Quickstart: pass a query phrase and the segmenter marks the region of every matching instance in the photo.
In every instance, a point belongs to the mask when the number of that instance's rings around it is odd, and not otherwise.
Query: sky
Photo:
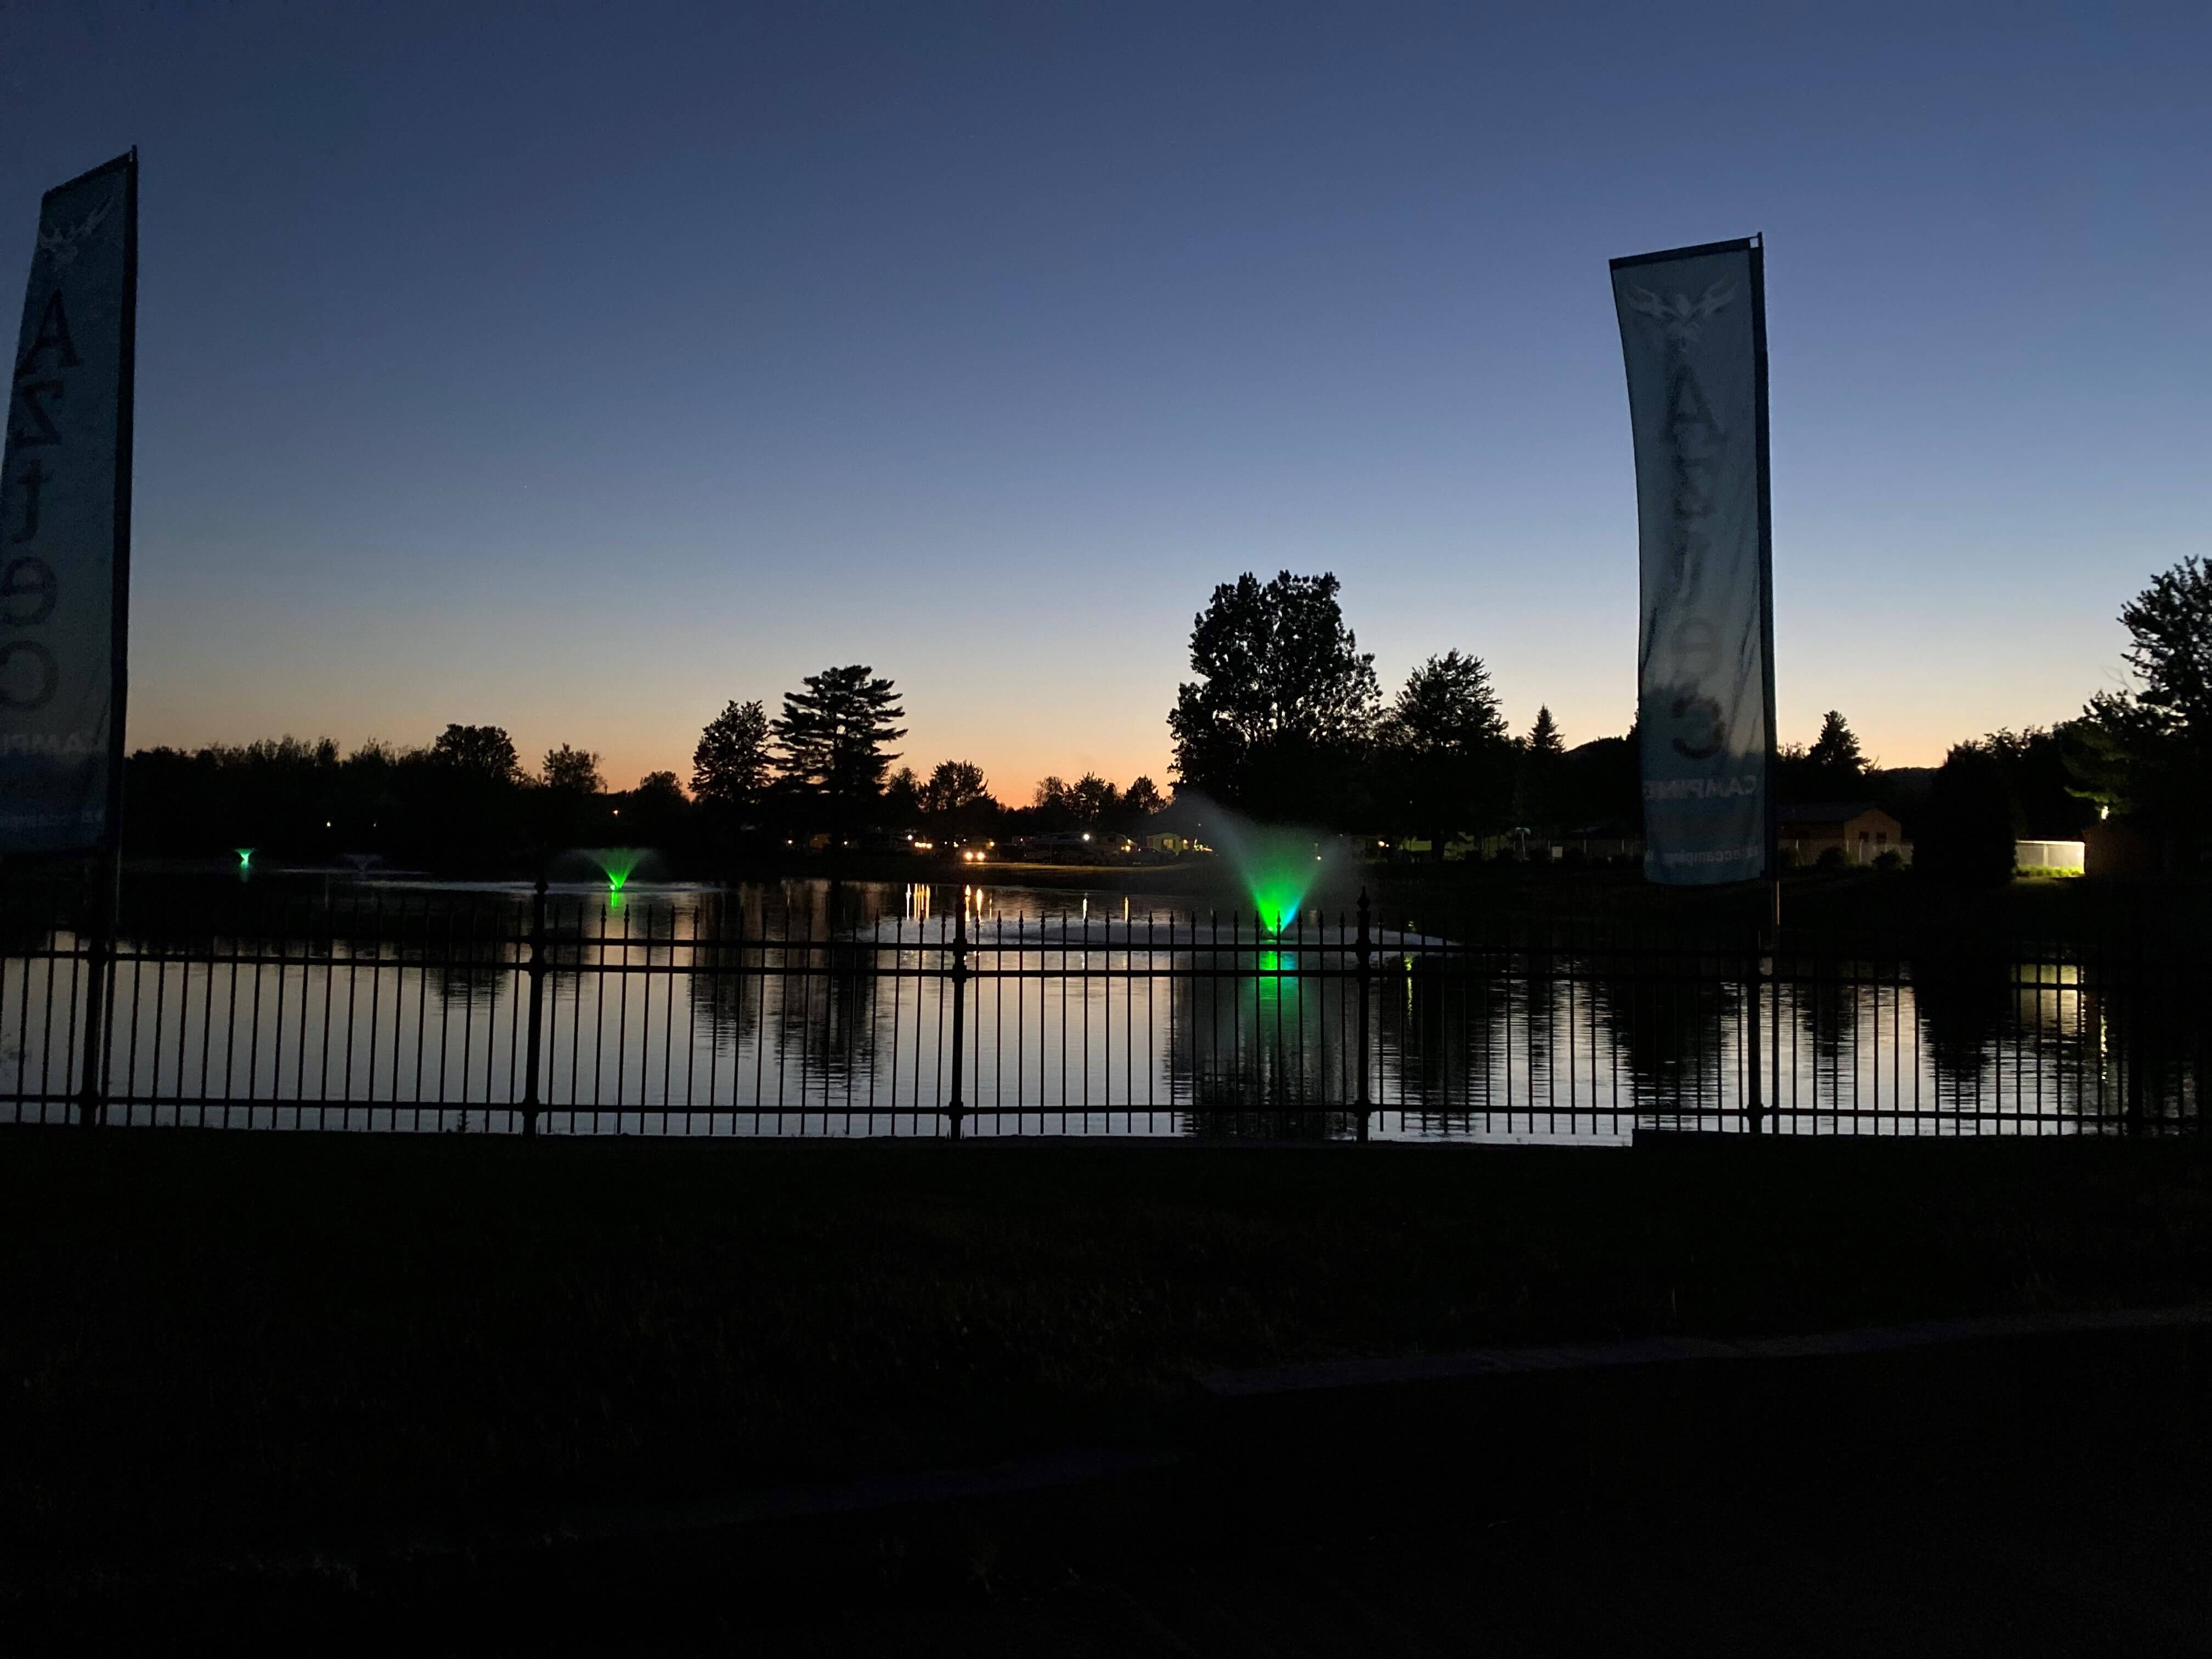
[[[904,693],[908,763],[972,758],[1011,801],[1045,774],[1168,777],[1166,727],[1194,612],[1240,571],[1331,571],[1388,692],[1424,657],[1455,647],[1484,659],[1516,731],[1547,703],[1571,744],[1625,731],[1632,713],[1637,592],[1632,459],[1607,258],[1759,232],[1767,245],[1778,703],[1782,738],[1807,740],[1837,707],[1882,764],[1932,764],[1960,738],[2063,719],[2123,678],[2118,608],[2158,570],[2212,547],[2212,234],[2202,169],[2212,146],[2212,8],[2014,6],[908,5],[0,4],[0,284],[28,264],[40,191],[135,143],[143,167],[131,744],[195,744],[280,734],[425,743],[448,721],[504,725],[529,761],[561,742],[599,751],[611,785],[688,764],[700,727],[730,699],[775,701],[809,672],[865,661]]]

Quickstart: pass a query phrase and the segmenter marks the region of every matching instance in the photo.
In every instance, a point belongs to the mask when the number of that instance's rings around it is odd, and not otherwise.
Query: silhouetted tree
[[[2122,609],[2119,619],[2131,633],[2124,659],[2142,682],[2139,702],[2172,720],[2184,738],[2201,751],[2212,752],[2212,565],[2192,555],[2154,578],[2151,585]]]
[[[1379,748],[1393,813],[1406,827],[1427,836],[1440,853],[1455,831],[1492,829],[1507,805],[1509,740],[1498,701],[1481,660],[1454,650],[1431,658],[1413,671],[1381,726]]]
[[[803,690],[785,694],[782,713],[769,726],[778,745],[777,764],[782,784],[832,827],[849,827],[878,794],[889,762],[899,757],[886,748],[907,732],[894,724],[903,714],[890,679],[873,678],[871,666],[853,664],[805,678]]]
[[[692,791],[701,801],[726,811],[743,811],[757,806],[768,786],[771,769],[769,721],[761,702],[732,702],[703,730],[693,757]]]
[[[431,745],[430,758],[436,763],[488,781],[503,784],[520,783],[523,773],[514,745],[503,726],[449,724]]]
[[[1123,793],[1122,804],[1125,811],[1133,820],[1139,820],[1164,809],[1166,804],[1157,787],[1148,775],[1139,775]]]
[[[2154,578],[2119,614],[2131,637],[2124,658],[2139,682],[2134,691],[2103,694],[2084,710],[2085,728],[2069,745],[2076,772],[2087,767],[2102,775],[2089,787],[2106,805],[2164,846],[2169,864],[2201,846],[2203,823],[2212,810],[2212,563],[2191,556]]]
[[[1565,751],[1561,732],[1547,706],[1540,706],[1528,734],[1518,747],[1513,816],[1519,825],[1542,830],[1553,829],[1558,814],[1559,787]]]
[[[1079,823],[1099,823],[1117,817],[1121,805],[1120,792],[1115,785],[1094,773],[1087,772],[1068,790],[1069,805]]]
[[[681,850],[690,839],[692,805],[686,798],[678,775],[672,770],[659,770],[647,774],[621,801],[620,812],[624,838],[639,845]]]
[[[1078,821],[1071,787],[1055,775],[1047,775],[1034,789],[1026,829],[1041,833],[1058,832],[1072,828]]]
[[[1194,619],[1189,657],[1198,680],[1182,684],[1169,720],[1176,776],[1182,784],[1258,815],[1324,820],[1345,813],[1353,773],[1370,739],[1380,699],[1370,654],[1358,653],[1355,635],[1343,624],[1334,575],[1298,576],[1285,571],[1263,586],[1251,573],[1217,587],[1206,610]]]
[[[1804,757],[1815,787],[1838,799],[1848,796],[1863,785],[1868,763],[1856,738],[1840,712],[1832,709],[1825,714],[1820,732]]]
[[[1955,745],[1937,773],[1919,823],[1914,828],[1914,867],[1924,877],[1962,885],[1998,885],[2009,879],[2014,867],[2016,822],[2001,763],[1985,744],[1969,742]]]
[[[604,786],[597,755],[563,744],[546,753],[538,790],[533,791],[529,811],[535,825],[535,838],[543,848],[598,842],[612,826],[606,821],[609,805],[602,798]]]
[[[972,763],[949,760],[938,763],[922,790],[924,809],[933,815],[952,814],[989,799],[988,783],[982,769]]]
[[[599,757],[598,753],[580,750],[564,744],[544,755],[542,779],[546,788],[570,795],[588,797],[603,792],[605,785],[599,768]]]
[[[2058,729],[2071,793],[2097,809],[2100,817],[2130,817],[2154,811],[2160,800],[2160,780],[2172,771],[2179,744],[2172,720],[2161,712],[2148,709],[2126,691],[2099,693],[2092,698],[2081,716]]]
[[[911,768],[902,767],[890,775],[884,786],[880,804],[880,817],[886,827],[905,830],[919,822],[923,808],[921,783]]]
[[[939,763],[922,788],[923,805],[934,834],[954,839],[981,838],[992,833],[1002,811],[999,803],[990,795],[983,769],[972,763],[950,760]]]
[[[506,860],[538,836],[526,826],[521,798],[522,769],[510,735],[501,726],[450,724],[433,743],[419,780],[415,828],[422,837],[417,847],[431,861],[454,868],[483,868]]]
[[[2021,833],[2035,838],[2078,838],[2094,815],[2092,807],[2073,789],[2075,780],[2067,763],[2067,741],[2060,730],[2031,726],[2017,732],[2003,727],[1981,740],[1996,762]]]

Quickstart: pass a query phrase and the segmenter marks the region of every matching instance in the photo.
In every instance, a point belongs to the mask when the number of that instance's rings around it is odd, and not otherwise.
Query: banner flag
[[[1641,587],[1638,713],[1648,879],[1671,884],[1710,884],[1758,878],[1773,867],[1769,765],[1774,736],[1763,248],[1749,239],[1611,261],[1611,274],[1626,367],[1638,505]]]
[[[46,193],[15,354],[0,478],[0,852],[77,849],[110,845],[115,832],[125,696],[136,271],[137,162],[135,151]]]

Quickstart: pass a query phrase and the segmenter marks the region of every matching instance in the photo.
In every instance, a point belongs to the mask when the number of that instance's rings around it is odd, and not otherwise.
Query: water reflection
[[[1167,899],[942,885],[788,881],[721,889],[556,890],[545,899],[540,1099],[580,1127],[935,1131],[956,1091],[976,1129],[1326,1135],[1352,1133],[1362,1082],[1360,984],[1349,934],[1316,925],[1274,941],[1219,932]],[[2118,957],[1933,944],[1907,962],[1863,951],[1782,956],[1766,982],[1741,948],[1620,933],[1467,928],[1377,953],[1367,980],[1365,1083],[1384,1136],[1619,1133],[1640,1122],[1735,1127],[1753,1079],[1747,1015],[1759,985],[1761,1096],[1788,1128],[1921,1132],[2040,1123],[2141,1124],[2194,1116],[2206,1061],[2195,1019],[2203,978]],[[112,1063],[117,1096],[151,1113],[236,1102],[504,1106],[521,1097],[534,902],[527,887],[431,888],[262,879],[221,896],[149,889],[129,905]],[[14,912],[0,918],[0,1096],[64,1102],[74,1086],[73,1022],[82,1002],[81,963],[40,951],[74,935]],[[957,1083],[946,949],[957,923],[966,929],[970,970]]]

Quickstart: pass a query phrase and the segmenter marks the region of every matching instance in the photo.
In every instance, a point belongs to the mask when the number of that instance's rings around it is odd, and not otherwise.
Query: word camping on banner
[[[127,607],[137,165],[134,152],[46,193],[14,365],[0,485],[0,851],[67,850],[109,843],[124,708],[124,634]]]
[[[1773,697],[1762,248],[1747,240],[1613,260],[1610,268],[1626,367],[1638,503],[1641,594],[1638,705],[1648,878],[1671,884],[1709,884],[1757,878],[1770,871],[1772,843],[1770,784]]]

